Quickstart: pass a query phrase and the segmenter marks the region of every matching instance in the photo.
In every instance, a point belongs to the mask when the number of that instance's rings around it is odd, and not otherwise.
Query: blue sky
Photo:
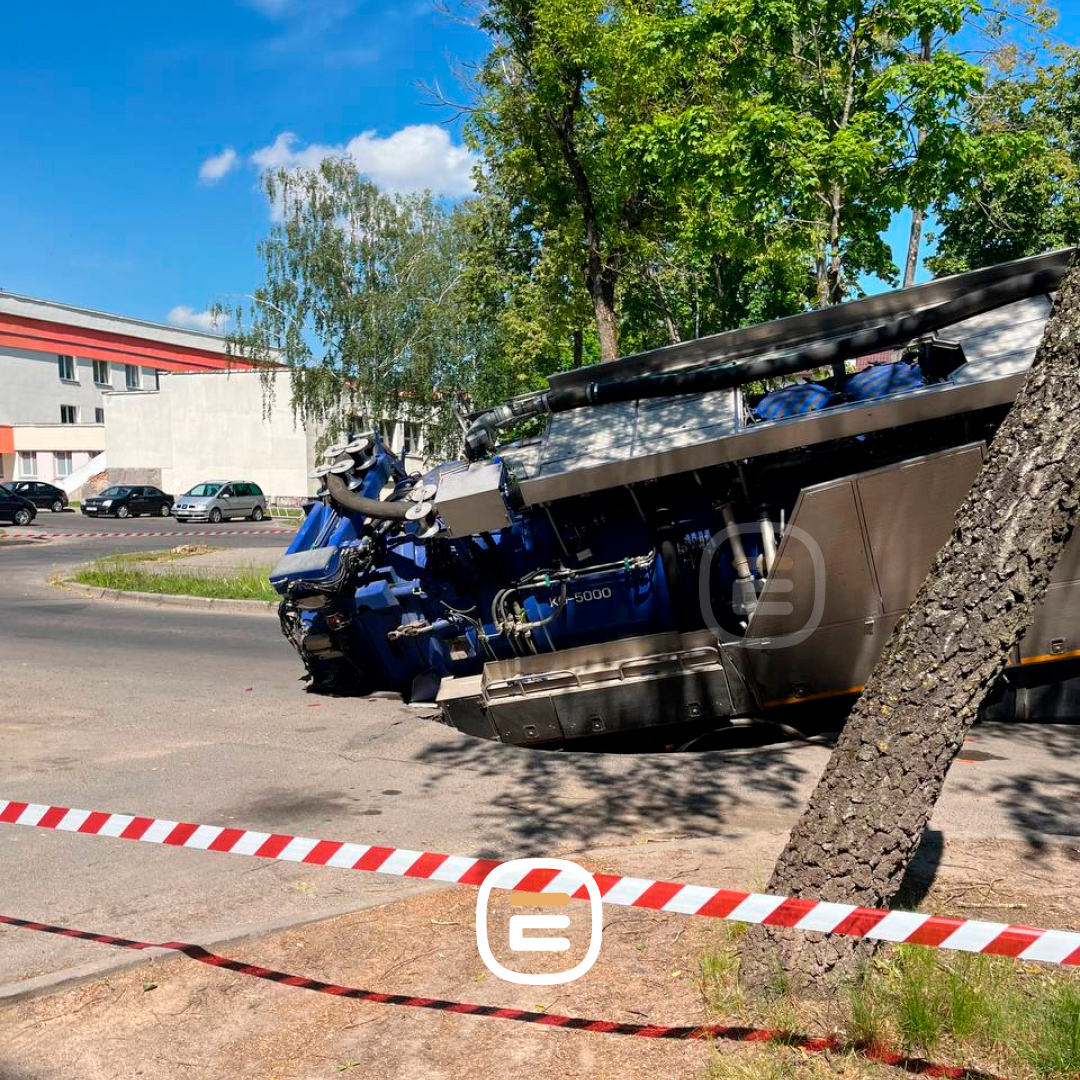
[[[430,0],[190,0],[183,3],[47,1],[6,5],[0,42],[0,89],[6,154],[0,172],[0,288],[145,318],[202,325],[201,313],[216,300],[227,302],[251,290],[260,277],[254,246],[270,226],[268,206],[258,187],[259,167],[310,162],[328,147],[348,147],[376,181],[400,189],[434,186],[450,197],[467,191],[470,160],[445,112],[428,105],[418,84],[437,82],[450,92],[456,88],[451,63],[479,57],[484,43],[477,33],[435,12]],[[1064,15],[1059,35],[1080,42],[1080,11]],[[898,220],[889,234],[899,251],[906,241],[907,220]]]
[[[0,172],[0,288],[160,321],[183,305],[199,313],[216,300],[250,291],[259,279],[255,245],[271,224],[253,156],[264,163],[300,161],[310,147],[348,145],[371,167],[373,177],[400,188],[433,182],[451,196],[467,187],[469,164],[456,129],[443,126],[447,114],[426,104],[419,82],[455,86],[450,62],[477,56],[483,42],[477,33],[434,13],[430,0],[187,0],[183,3],[48,1],[5,6],[0,43],[0,93],[6,154]],[[206,161],[233,148],[233,167],[215,180],[213,167],[199,179]]]

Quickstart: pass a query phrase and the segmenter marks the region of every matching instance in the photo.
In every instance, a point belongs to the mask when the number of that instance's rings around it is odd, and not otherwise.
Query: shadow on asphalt
[[[995,786],[991,791],[1004,806],[1034,853],[1046,852],[1056,838],[1076,838],[1080,832],[1080,823],[1077,812],[1080,805],[1080,725],[1045,725],[1031,723],[1024,725],[1024,740],[1039,746],[1052,758],[1063,763],[1060,768],[1032,773],[1017,772]]]
[[[511,838],[520,849],[548,855],[556,846],[564,848],[590,844],[616,834],[629,841],[645,832],[684,835],[700,834],[721,839],[742,834],[752,813],[755,826],[768,825],[770,810],[786,820],[801,806],[809,783],[825,763],[825,753],[794,745],[737,753],[668,754],[632,757],[621,755],[579,755],[533,751],[465,737],[460,742],[430,745],[415,758],[434,770],[423,783],[433,793],[450,777],[471,776],[477,795],[477,818],[484,826],[479,835]],[[505,851],[491,850],[490,855],[505,855]],[[734,820],[744,810],[741,825]]]

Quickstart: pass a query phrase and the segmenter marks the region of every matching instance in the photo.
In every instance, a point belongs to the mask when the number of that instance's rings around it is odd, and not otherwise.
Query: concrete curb
[[[154,949],[136,953],[114,954],[95,961],[15,982],[0,984],[0,1007],[39,997],[72,989],[80,985],[143,966],[150,966],[156,961],[179,958],[174,950]],[[242,928],[212,937],[193,936],[190,941],[210,950],[225,949],[276,934],[370,909],[389,905],[452,886],[429,883],[401,890],[390,897],[372,897],[315,914],[290,917],[255,926]]]
[[[125,591],[82,584],[71,579],[64,579],[58,584],[63,588],[96,600],[125,601],[159,607],[182,607],[217,611],[229,614],[277,615],[277,602],[269,601],[213,598]]]

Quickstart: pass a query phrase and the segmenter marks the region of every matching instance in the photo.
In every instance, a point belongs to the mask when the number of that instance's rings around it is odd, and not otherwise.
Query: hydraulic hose
[[[588,406],[650,398],[692,394],[731,388],[751,382],[836,364],[868,354],[902,346],[916,339],[1004,305],[1054,290],[1060,282],[1064,270],[1048,269],[1002,281],[936,306],[836,338],[812,343],[785,353],[688,369],[591,383],[545,394],[545,410],[555,413]]]
[[[324,479],[328,492],[335,503],[347,510],[378,520],[405,520],[407,512],[411,504],[407,502],[388,502],[359,495],[351,490],[343,477],[330,472]]]

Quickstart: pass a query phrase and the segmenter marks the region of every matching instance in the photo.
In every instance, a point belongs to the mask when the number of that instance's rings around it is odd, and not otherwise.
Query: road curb
[[[159,607],[182,607],[216,611],[228,614],[247,614],[268,615],[277,613],[277,603],[271,601],[213,598],[126,591],[86,585],[70,579],[63,579],[59,584],[66,589],[95,600],[125,601]]]
[[[0,985],[0,1007],[55,993],[59,993],[89,982],[175,957],[174,950],[154,949],[136,955],[98,960],[32,978]],[[227,948],[303,927],[379,907],[387,906],[453,886],[425,883],[397,891],[390,897],[373,897],[343,905],[315,914],[288,917],[199,939],[196,943],[208,949]]]

